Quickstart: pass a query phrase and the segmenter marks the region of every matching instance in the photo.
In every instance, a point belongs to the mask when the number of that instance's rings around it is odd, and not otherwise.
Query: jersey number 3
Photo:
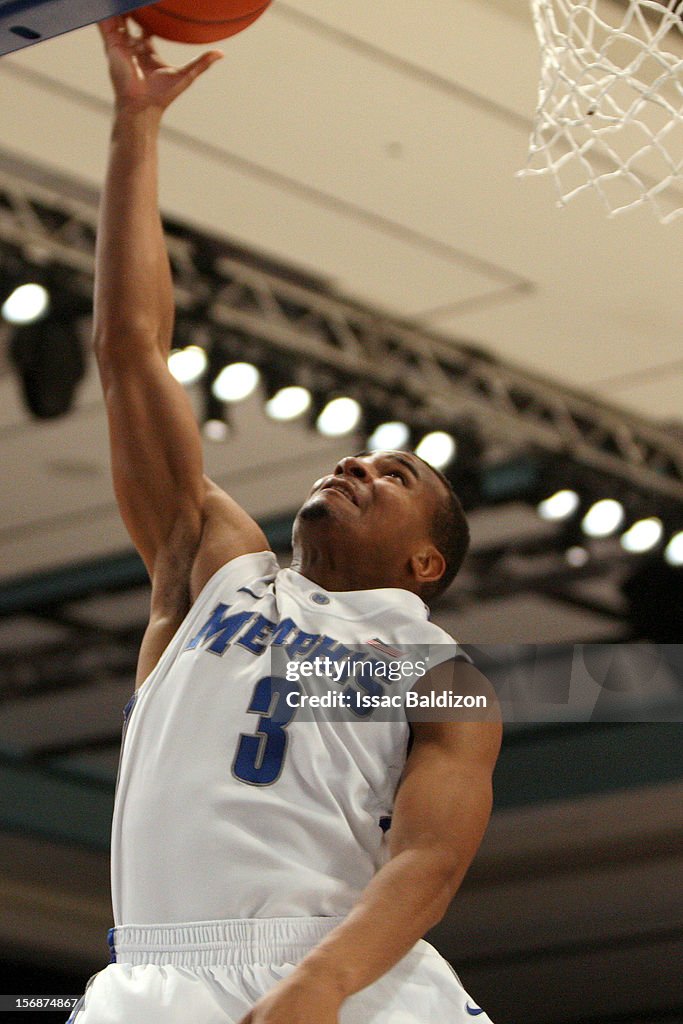
[[[301,692],[298,685],[280,677],[267,676],[262,678],[256,683],[248,709],[248,713],[260,715],[254,734],[241,734],[232,768],[233,775],[241,781],[252,785],[265,786],[276,782],[282,771],[289,741],[286,730],[298,709],[287,702],[287,695]]]

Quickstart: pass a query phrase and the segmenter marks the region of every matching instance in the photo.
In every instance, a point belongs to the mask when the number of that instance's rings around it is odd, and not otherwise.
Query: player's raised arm
[[[195,591],[218,566],[236,555],[268,547],[262,533],[250,517],[203,475],[201,439],[191,406],[182,387],[171,375],[166,364],[175,320],[172,281],[158,207],[157,188],[157,140],[161,117],[165,108],[221,55],[207,52],[180,69],[165,65],[155,51],[149,36],[133,37],[123,17],[108,20],[100,25],[115,93],[115,113],[107,177],[100,212],[96,264],[94,344],[109,416],[114,488],[126,526],[147,567],[156,589],[167,593],[170,584],[188,593],[191,572]],[[204,557],[198,575],[195,568],[201,551]]]

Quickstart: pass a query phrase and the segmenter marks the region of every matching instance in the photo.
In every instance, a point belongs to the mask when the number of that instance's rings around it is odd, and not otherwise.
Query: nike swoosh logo
[[[472,1016],[476,1016],[484,1013],[485,1011],[481,1008],[477,1007],[473,1007],[468,1003],[466,1003],[466,1010],[468,1014]]]

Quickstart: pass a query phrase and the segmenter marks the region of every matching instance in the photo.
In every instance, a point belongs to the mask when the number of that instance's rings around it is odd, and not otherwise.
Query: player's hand
[[[239,1024],[339,1024],[339,1011],[343,1000],[336,988],[322,980],[301,980],[294,974],[283,981],[258,1001],[248,1015],[242,1019]]]
[[[149,33],[140,30],[141,34],[134,35],[126,18],[119,16],[102,21],[98,26],[103,39],[109,64],[110,75],[114,89],[117,107],[136,110],[154,108],[161,112],[197,78],[224,55],[219,51],[208,51],[181,67],[176,67],[166,64],[156,52]]]

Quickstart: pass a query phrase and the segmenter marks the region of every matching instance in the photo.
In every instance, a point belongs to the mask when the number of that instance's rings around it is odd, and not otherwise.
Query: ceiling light
[[[9,296],[4,303],[1,310],[3,318],[11,324],[20,325],[33,323],[45,316],[49,307],[49,294],[43,286],[33,283],[29,283],[17,287]]]
[[[563,488],[541,502],[537,507],[538,514],[542,519],[550,521],[561,521],[567,519],[575,513],[579,505],[580,501],[579,495],[575,491]]]
[[[565,557],[568,564],[574,568],[580,568],[586,565],[589,559],[589,553],[584,547],[576,545],[569,548],[565,553]]]
[[[191,345],[184,348],[171,351],[168,358],[168,366],[173,377],[183,385],[190,385],[198,381],[206,369],[208,360],[204,349],[195,345]]]
[[[668,543],[664,553],[664,557],[668,564],[675,567],[683,566],[683,531],[680,531],[673,535]]]
[[[212,391],[215,397],[224,402],[237,402],[245,399],[251,395],[258,385],[260,378],[259,370],[252,364],[244,362],[235,362],[223,368],[212,385]]]
[[[409,427],[404,423],[397,420],[383,423],[377,427],[367,440],[368,451],[396,451],[401,449],[408,443],[410,435]]]
[[[449,434],[442,431],[436,431],[425,435],[416,448],[414,453],[436,469],[444,469],[452,460],[456,453],[457,447],[455,439]]]
[[[351,433],[360,422],[362,410],[358,402],[354,399],[347,397],[339,397],[330,401],[324,408],[317,419],[316,426],[319,432],[325,436],[332,437],[339,437]]]
[[[591,537],[601,538],[609,536],[622,524],[624,517],[624,509],[620,502],[613,499],[602,499],[593,504],[584,517],[582,523],[582,528],[585,534]]]
[[[662,521],[655,517],[638,520],[620,537],[620,543],[625,550],[632,553],[644,553],[655,547],[661,539],[664,531]]]
[[[266,414],[271,418],[278,421],[289,421],[295,419],[304,413],[309,407],[312,401],[311,394],[306,388],[292,385],[280,389],[265,405]]]
[[[227,424],[222,419],[208,419],[203,426],[203,433],[207,440],[214,442],[220,442],[226,439],[228,432]]]

